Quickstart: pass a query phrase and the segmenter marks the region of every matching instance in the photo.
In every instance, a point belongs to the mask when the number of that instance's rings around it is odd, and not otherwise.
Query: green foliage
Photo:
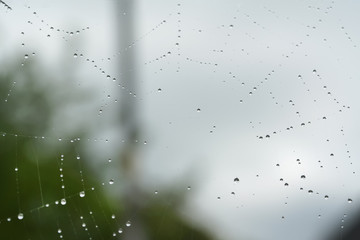
[[[0,76],[0,146],[0,190],[2,194],[0,201],[0,237],[4,239],[57,239],[61,234],[64,239],[113,239],[116,232],[119,239],[129,239],[127,232],[136,231],[143,231],[148,239],[192,239],[203,240],[210,239],[204,232],[189,224],[177,214],[177,210],[184,197],[172,194],[173,205],[169,205],[159,197],[156,201],[147,201],[146,197],[142,199],[143,205],[136,204],[125,196],[120,196],[116,201],[107,195],[95,170],[90,167],[88,159],[77,159],[78,156],[87,156],[79,142],[59,141],[56,137],[46,137],[52,117],[62,104],[71,104],[71,96],[60,102],[54,101],[51,83],[55,84],[59,79],[54,79],[48,74],[39,74],[34,71],[38,66],[34,63],[23,67],[19,70],[18,64],[14,64],[13,68]],[[124,167],[120,170],[125,175],[129,175],[130,169]],[[125,222],[130,219],[133,223],[131,228],[126,227]],[[136,149],[129,148],[123,151],[132,154]],[[125,232],[119,235],[117,231],[121,226]],[[24,213],[24,219],[18,219],[18,213]],[[79,193],[85,189],[85,197],[80,197]],[[60,175],[64,175],[64,190]],[[66,198],[66,204],[62,205],[60,200]],[[83,134],[74,132],[75,137]],[[116,219],[111,218],[112,214],[116,214]],[[145,196],[141,191],[138,196]],[[130,178],[123,181],[131,181]]]

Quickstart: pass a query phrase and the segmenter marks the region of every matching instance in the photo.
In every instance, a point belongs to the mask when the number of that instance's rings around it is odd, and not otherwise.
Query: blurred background
[[[29,1],[8,1],[0,2],[0,191],[0,239],[221,239],[357,239],[355,230],[359,220],[359,157],[358,139],[359,133],[358,80],[360,76],[357,64],[360,35],[356,27],[360,5],[352,1],[323,1],[315,3],[308,1],[198,1],[88,0],[52,2],[43,0]]]

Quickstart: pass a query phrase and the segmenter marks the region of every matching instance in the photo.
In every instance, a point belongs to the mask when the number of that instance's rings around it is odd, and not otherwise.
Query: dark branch
[[[4,6],[10,10],[12,10],[12,8],[7,4],[1,0],[0,1],[0,3],[4,5]]]

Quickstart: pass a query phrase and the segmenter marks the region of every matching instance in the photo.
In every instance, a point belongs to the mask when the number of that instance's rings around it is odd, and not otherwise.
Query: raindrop
[[[131,221],[127,221],[126,224],[127,227],[130,227],[131,225]]]
[[[61,232],[62,234],[62,230],[59,228],[57,232],[60,234]]]
[[[191,186],[189,186],[188,185],[187,190],[191,190]]]
[[[237,178],[234,178],[234,182],[237,182],[235,183],[239,182],[239,178],[235,177]]]
[[[308,193],[311,194],[313,193],[313,190],[308,190]]]
[[[28,57],[28,54],[25,54],[24,57],[26,59],[28,59],[29,55]]]
[[[112,214],[111,218],[114,219],[115,219],[115,214]]]
[[[348,197],[348,201],[347,199],[348,203],[352,203],[353,200],[349,198]]]
[[[202,110],[199,108],[198,107],[197,112],[200,112]]]
[[[86,227],[86,223],[82,223],[82,227],[86,228],[84,227]]]
[[[80,197],[85,197],[85,191],[81,191],[79,194]]]
[[[18,217],[19,220],[22,220],[24,218],[24,214],[23,213],[19,213],[17,217]]]
[[[61,199],[61,203],[60,201],[61,205],[66,205],[66,203],[67,203],[65,198]]]
[[[109,183],[111,186],[114,182],[114,180],[112,179],[111,180],[110,178]]]
[[[79,57],[78,56],[76,53],[72,56],[75,58]]]
[[[157,190],[153,193],[158,194],[158,191]]]
[[[305,175],[301,175],[301,179],[305,179],[307,177]]]
[[[330,197],[327,195],[325,195],[324,198],[327,199]]]
[[[120,234],[123,232],[122,228],[119,228],[118,230],[118,234],[119,232]]]

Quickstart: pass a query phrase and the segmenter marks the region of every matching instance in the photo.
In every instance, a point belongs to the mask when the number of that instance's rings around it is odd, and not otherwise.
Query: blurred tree
[[[132,162],[137,150],[135,146],[127,146],[120,152],[124,162],[122,170],[128,178],[128,195],[118,201],[114,201],[106,195],[98,178],[99,174],[95,169],[91,169],[87,159],[81,159],[81,169],[76,156],[83,156],[81,142],[69,140],[84,135],[80,132],[72,132],[73,136],[60,141],[55,137],[49,137],[45,135],[51,127],[52,118],[63,105],[71,104],[78,99],[71,98],[70,87],[63,86],[68,90],[67,98],[55,99],[53,93],[60,90],[56,84],[62,81],[43,69],[37,62],[30,61],[22,67],[20,63],[9,64],[6,72],[0,73],[0,148],[1,165],[0,170],[0,190],[3,194],[0,200],[0,237],[6,239],[52,239],[61,237],[69,239],[99,239],[107,239],[112,238],[119,228],[116,222],[109,221],[115,209],[123,224],[131,217],[132,227],[126,229],[122,235],[118,234],[120,239],[127,239],[126,234],[135,233],[135,239],[209,239],[205,233],[190,225],[177,214],[177,210],[185,196],[172,196],[173,204],[165,203],[160,196],[156,201],[150,201],[148,196],[139,190],[136,184],[136,174],[129,178],[135,169]],[[78,194],[84,190],[79,173],[80,169],[84,174],[87,188],[85,192],[86,197],[81,198]],[[136,138],[139,125],[134,125],[130,139]],[[128,111],[137,111],[130,103]],[[64,184],[61,180],[60,174],[64,175]],[[23,214],[23,219],[18,219],[19,213]],[[65,197],[66,205],[60,204]],[[61,185],[65,185],[65,196]],[[163,199],[170,199],[164,193]],[[66,78],[71,78],[72,74],[68,74]],[[86,222],[86,228],[81,226]],[[64,161],[60,161],[63,155]],[[96,189],[91,190],[90,186]]]
[[[0,187],[2,194],[0,201],[0,238],[5,239],[53,239],[59,237],[58,229],[62,229],[64,237],[80,239],[88,239],[88,234],[82,231],[78,231],[74,226],[81,226],[80,212],[84,214],[89,212],[89,205],[94,212],[110,212],[106,204],[103,209],[96,211],[99,201],[104,201],[104,195],[98,190],[97,195],[88,189],[86,193],[86,201],[77,194],[83,190],[79,175],[79,163],[75,161],[80,149],[79,143],[67,141],[60,142],[56,139],[44,136],[50,126],[51,117],[65,101],[57,102],[51,97],[53,89],[49,86],[59,80],[48,73],[34,71],[34,69],[42,69],[35,63],[30,63],[21,68],[19,63],[15,63],[4,73],[0,74],[0,134],[0,157],[1,161],[0,174]],[[103,217],[97,217],[97,224],[101,225],[101,230],[96,233],[100,236],[110,236],[110,228]],[[100,185],[90,176],[95,176],[85,163],[80,170],[90,173],[86,179],[88,185],[95,186]],[[60,174],[60,168],[64,169],[65,190],[68,195],[64,196]],[[66,196],[67,201],[66,205],[54,203]],[[18,219],[19,212],[23,214],[23,219]],[[66,159],[61,164],[61,155]],[[80,136],[80,133],[74,133],[74,136]],[[41,84],[48,80],[48,84]],[[66,101],[73,101],[69,97]],[[17,82],[20,78],[22,83]]]

